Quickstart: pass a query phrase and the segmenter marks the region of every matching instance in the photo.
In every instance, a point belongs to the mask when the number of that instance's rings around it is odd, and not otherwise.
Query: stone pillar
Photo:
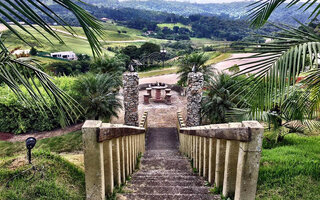
[[[139,124],[138,120],[139,120],[138,114],[139,96],[139,80],[138,73],[136,72],[125,72],[123,76],[123,87],[124,103],[125,113],[124,120],[126,125],[133,126],[138,126]]]
[[[202,73],[198,72],[196,73],[192,72],[188,74],[188,78],[187,99],[187,117],[186,122],[187,126],[191,127],[192,126],[199,126],[201,121],[201,105],[202,93],[204,82],[204,78]]]

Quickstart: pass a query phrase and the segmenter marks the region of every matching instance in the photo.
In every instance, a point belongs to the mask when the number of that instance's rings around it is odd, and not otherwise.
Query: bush
[[[61,128],[61,119],[60,114],[57,109],[48,95],[44,95],[44,97],[47,102],[45,111],[42,111],[45,113],[36,112],[29,106],[24,104],[20,102],[16,95],[12,92],[6,87],[0,87],[0,97],[2,97],[0,104],[0,132],[8,132],[18,134],[30,132],[47,131],[57,128]],[[73,97],[77,96],[76,91],[72,90],[76,78],[70,77],[59,77],[54,80],[54,82],[59,88],[63,90],[68,94]],[[84,117],[80,115],[78,116],[74,116],[74,122],[83,121]],[[40,90],[43,90],[41,87],[40,86]],[[43,95],[45,92],[43,91]]]
[[[85,59],[82,57],[80,57],[84,59],[80,61],[69,61],[57,62],[49,63],[46,67],[46,71],[48,71],[53,72],[56,76],[71,75],[75,75],[87,72],[90,68],[90,61],[87,60],[87,58]]]

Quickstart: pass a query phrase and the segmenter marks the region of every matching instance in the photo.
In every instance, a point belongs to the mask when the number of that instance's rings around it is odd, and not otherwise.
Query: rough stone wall
[[[192,72],[188,74],[188,78],[187,99],[187,114],[186,125],[189,126],[199,126],[201,121],[201,102],[204,83],[204,78],[202,73],[198,72],[196,73]]]
[[[125,125],[136,126],[140,125],[139,124],[138,114],[139,96],[139,80],[138,73],[136,72],[125,72],[123,76],[123,85],[124,105],[125,112],[124,119]]]

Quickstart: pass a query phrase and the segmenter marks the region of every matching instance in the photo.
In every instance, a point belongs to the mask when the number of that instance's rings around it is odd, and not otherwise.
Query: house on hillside
[[[55,52],[50,54],[51,57],[56,58],[60,58],[70,60],[77,60],[77,58],[76,54],[72,51],[67,51],[65,52]]]

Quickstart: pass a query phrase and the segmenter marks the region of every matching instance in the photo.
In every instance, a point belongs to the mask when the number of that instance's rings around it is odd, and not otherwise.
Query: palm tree
[[[0,36],[0,84],[6,84],[15,94],[19,96],[22,101],[35,110],[41,110],[46,109],[46,101],[43,94],[35,83],[35,79],[39,80],[40,84],[55,104],[61,115],[72,119],[72,113],[76,112],[76,102],[65,93],[53,84],[52,78],[40,70],[38,66],[31,62],[25,62],[21,60],[13,58]],[[5,26],[20,39],[30,46],[31,46],[15,28],[15,26],[19,28],[25,33],[29,35],[36,41],[38,40],[27,28],[19,22],[23,22],[51,42],[47,35],[49,35],[63,44],[63,41],[55,31],[45,22],[41,16],[45,16],[62,26],[67,31],[73,34],[75,33],[71,26],[55,13],[41,0],[36,0],[18,1],[8,0],[0,2],[0,14],[5,17],[0,17],[0,22]],[[86,35],[95,57],[101,55],[101,46],[98,37],[102,35],[102,25],[91,15],[79,6],[83,2],[79,0],[75,1],[69,0],[53,0],[53,2],[74,14],[84,31]],[[13,22],[14,26],[6,22],[5,18],[10,21]],[[26,89],[27,93],[22,92],[22,88]]]
[[[209,58],[204,55],[204,53],[195,53],[191,54],[188,54],[181,59],[181,63],[179,66],[179,68],[177,73],[180,74],[178,84],[181,85],[185,86],[187,84],[188,74],[194,70],[197,72],[199,72],[203,73],[205,82],[206,81],[208,81],[210,77],[213,74],[213,70],[211,66],[205,65]]]
[[[251,44],[252,51],[256,54],[245,58],[256,58],[252,61],[239,66],[246,67],[238,73],[238,75],[251,73],[250,77],[240,84],[248,88],[247,93],[243,98],[247,103],[251,105],[251,115],[257,118],[262,117],[264,112],[272,110],[278,104],[283,117],[288,114],[287,118],[291,120],[298,120],[302,122],[315,119],[319,111],[320,95],[319,91],[320,87],[320,71],[318,59],[320,48],[320,36],[311,28],[299,22],[301,27],[296,28],[285,25],[273,25],[282,30],[275,36],[264,36],[272,39],[272,42],[264,44]],[[259,0],[251,5],[250,19],[253,26],[260,27],[265,24],[272,13],[278,6],[286,2],[285,0]],[[289,0],[287,6],[288,7],[301,3],[299,9],[314,9],[309,18],[316,18],[319,14],[320,4],[316,1],[309,1]],[[292,94],[299,90],[299,98],[292,100]],[[288,106],[288,102],[294,103],[295,106]],[[291,115],[299,109],[299,114]],[[311,61],[309,66],[306,66],[309,60]],[[298,80],[303,77],[303,81]],[[242,94],[238,90],[237,94]],[[317,7],[312,5],[318,4]]]
[[[216,72],[208,82],[206,82],[205,87],[204,95],[202,101],[202,114],[205,120],[207,120],[211,123],[225,123],[229,121],[227,114],[237,106],[237,102],[239,101],[239,97],[235,98],[234,91],[236,88],[231,86],[235,85],[246,77],[241,76],[237,77],[233,77],[228,74],[220,72]]]
[[[114,76],[118,75],[102,74],[87,74],[79,78],[77,84],[75,84],[75,88],[79,95],[76,99],[78,100],[85,109],[87,119],[104,120],[109,120],[113,116],[117,116],[117,110],[122,107],[119,98],[118,100],[119,89],[121,85],[121,80]]]
[[[125,71],[126,67],[126,63],[123,59],[119,59],[117,56],[115,56],[111,58],[109,56],[105,55],[94,60],[94,61],[90,66],[93,71],[100,73],[105,73],[116,74],[120,75]]]

